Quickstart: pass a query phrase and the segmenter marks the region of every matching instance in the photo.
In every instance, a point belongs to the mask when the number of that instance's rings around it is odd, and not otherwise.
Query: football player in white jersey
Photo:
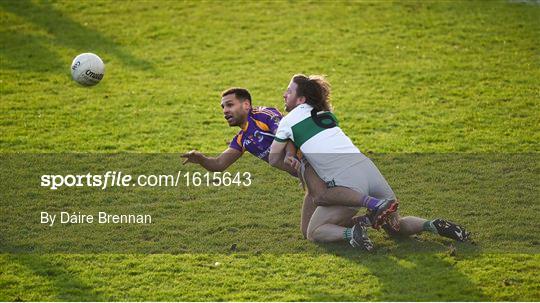
[[[470,235],[465,229],[453,223],[441,219],[429,220],[410,216],[401,218],[397,212],[398,201],[393,191],[373,162],[360,151],[344,133],[339,126],[339,122],[331,111],[330,98],[330,84],[321,76],[294,75],[284,95],[286,111],[290,113],[281,120],[271,147],[269,162],[272,166],[281,166],[283,161],[298,168],[315,202],[316,206],[307,228],[307,239],[317,242],[328,242],[345,240],[355,247],[371,250],[373,245],[368,236],[366,226],[370,225],[378,230],[381,226],[390,234],[411,235],[427,230],[459,241],[465,241]],[[286,144],[289,139],[303,155],[300,163],[286,148]],[[354,217],[361,207],[367,208],[368,212],[367,216]],[[304,211],[309,211],[309,207],[304,206]],[[351,222],[356,223],[349,227]]]

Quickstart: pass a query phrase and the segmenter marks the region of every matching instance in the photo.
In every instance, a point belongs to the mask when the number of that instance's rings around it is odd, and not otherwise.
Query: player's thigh
[[[313,168],[308,162],[304,162],[302,172],[303,170],[303,178],[305,183],[307,187],[308,194],[312,197],[316,197],[320,196],[324,193],[327,188],[326,184],[318,175]]]
[[[306,192],[302,208],[301,219],[301,227],[302,233],[304,237],[307,237],[307,232],[308,226],[314,212],[315,212],[316,206],[313,201],[312,197]]]
[[[308,234],[320,226],[326,224],[332,224],[337,225],[344,226],[348,225],[351,221],[352,217],[357,213],[357,210],[349,207],[343,206],[318,206],[315,210],[309,222],[308,229]]]

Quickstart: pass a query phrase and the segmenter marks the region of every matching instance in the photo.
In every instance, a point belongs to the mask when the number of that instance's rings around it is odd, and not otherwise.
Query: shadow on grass
[[[464,274],[455,267],[461,259],[463,254],[474,254],[478,252],[476,246],[469,244],[453,244],[456,251],[437,242],[425,241],[412,237],[392,239],[396,245],[392,250],[385,247],[377,249],[370,253],[356,250],[342,244],[331,244],[321,245],[327,252],[348,260],[351,264],[366,267],[379,281],[380,287],[370,300],[381,301],[490,301],[490,299]],[[332,297],[315,295],[312,300],[332,300]]]
[[[121,60],[124,65],[143,70],[152,70],[153,66],[149,63],[134,56],[124,50],[115,42],[96,31],[77,23],[62,12],[57,10],[48,2],[43,2],[38,5],[28,0],[21,0],[17,1],[0,1],[0,8],[17,16],[47,32],[48,36],[8,31],[1,32],[3,48],[0,54],[4,57],[2,61],[8,68],[42,72],[60,67],[65,70],[64,64],[58,60],[58,56],[49,48],[59,46],[74,49],[76,53],[83,52],[94,52],[106,58],[109,54]]]
[[[79,279],[78,275],[69,270],[69,264],[63,260],[58,259],[53,262],[47,257],[37,254],[17,254],[8,256],[10,262],[29,270],[34,276],[38,276],[42,279],[50,282],[50,287],[47,287],[47,294],[52,295],[54,301],[103,301],[104,299],[89,286]],[[33,285],[25,285],[22,293],[14,295],[14,297],[4,297],[9,301],[28,301],[32,298],[26,298],[24,294],[36,294],[29,289]],[[42,296],[39,300],[45,300]]]

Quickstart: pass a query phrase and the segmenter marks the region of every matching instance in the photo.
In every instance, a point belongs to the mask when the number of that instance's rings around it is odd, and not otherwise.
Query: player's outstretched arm
[[[195,150],[189,152],[182,155],[181,157],[184,158],[183,164],[191,163],[195,163],[200,165],[209,171],[215,172],[219,172],[223,171],[236,161],[242,156],[242,152],[233,148],[229,147],[217,157],[210,157],[206,156],[202,153]]]

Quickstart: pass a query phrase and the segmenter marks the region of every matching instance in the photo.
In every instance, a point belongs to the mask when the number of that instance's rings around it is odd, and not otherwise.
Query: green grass
[[[121,6],[110,2],[0,1],[0,229],[0,301],[204,300],[407,301],[537,301],[540,296],[539,234],[535,223],[539,214],[540,70],[540,5],[499,1],[435,2],[354,2],[340,3],[298,2],[123,2]],[[177,154],[194,148],[209,153],[221,152],[238,129],[228,128],[219,109],[219,93],[230,86],[249,87],[256,104],[283,108],[282,93],[293,73],[326,74],[332,84],[334,108],[344,130],[362,150],[373,158],[402,201],[402,214],[434,218],[440,216],[462,223],[474,232],[475,244],[458,244],[454,255],[448,241],[428,234],[412,239],[393,240],[378,232],[371,232],[377,248],[373,254],[360,253],[343,245],[317,245],[302,239],[298,226],[302,192],[295,180],[248,155],[229,170],[253,172],[254,184],[247,188],[134,188],[103,191],[85,188],[64,188],[54,192],[38,186],[40,173],[104,172],[110,167],[138,173],[166,173],[177,170],[196,171],[196,166],[180,167]],[[157,220],[152,226],[58,226],[48,229],[37,223],[40,210],[150,211]],[[81,88],[70,79],[69,66],[76,54],[90,51],[99,54],[107,64],[105,78],[97,87]],[[135,152],[113,158],[107,153]]]
[[[539,6],[498,2],[455,2],[355,3],[339,5],[291,2],[221,4],[217,3],[195,4],[169,3],[163,5],[139,1],[115,7],[109,3],[35,3],[26,1],[2,1],[2,55],[1,117],[3,134],[0,148],[4,151],[119,151],[180,152],[192,147],[217,152],[223,151],[225,138],[230,138],[234,131],[226,127],[219,113],[219,93],[230,85],[250,87],[256,103],[283,108],[281,96],[292,74],[298,72],[327,74],[333,86],[336,113],[344,122],[344,129],[362,149],[378,152],[427,152],[470,151],[511,152],[538,151],[539,91],[536,82],[540,77],[538,39],[540,32]],[[79,88],[69,78],[69,65],[76,54],[90,50],[102,56],[108,67],[103,83],[92,89]]]
[[[465,301],[484,300],[537,300],[539,278],[531,273],[539,269],[539,255],[503,254],[472,255],[465,258],[456,258],[441,254],[428,255],[418,254],[399,256],[378,255],[369,257],[359,255],[347,257],[330,254],[313,256],[300,254],[288,255],[224,255],[220,254],[176,255],[98,255],[53,255],[19,255],[2,257],[0,264],[9,272],[3,283],[3,292],[7,298],[30,300],[92,300],[96,301],[117,300],[186,300],[241,300],[312,301],[333,300],[337,301],[378,300],[438,301],[443,300]]]

